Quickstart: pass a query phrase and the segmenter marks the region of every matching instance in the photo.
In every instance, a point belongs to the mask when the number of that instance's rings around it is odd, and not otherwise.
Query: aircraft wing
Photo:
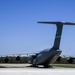
[[[61,55],[63,56],[59,56],[57,60],[56,61],[56,62],[66,64],[66,63],[69,64],[75,63],[75,57],[67,55]]]
[[[0,57],[11,56],[24,56],[35,55],[39,53],[21,53],[19,54],[10,54],[4,55],[0,55]]]
[[[19,54],[12,54],[4,55],[0,55],[0,63],[4,63],[2,62],[9,63],[7,62],[14,63],[19,62],[20,63],[21,62],[25,63],[24,62],[26,63],[29,56],[32,56],[30,55],[34,56],[39,53],[21,53]],[[20,60],[21,60],[22,61],[20,61]]]

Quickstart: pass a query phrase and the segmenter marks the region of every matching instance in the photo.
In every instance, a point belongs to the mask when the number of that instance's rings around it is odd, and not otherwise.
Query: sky
[[[51,48],[53,46],[55,35],[56,30],[56,26],[55,25],[39,24],[36,22],[41,21],[66,21],[75,22],[75,0],[0,0],[0,55],[16,54],[25,53],[31,53],[38,52],[42,50],[47,48]],[[75,56],[75,26],[64,26],[63,30],[62,35],[61,41],[60,48],[62,51],[62,55],[64,55]]]

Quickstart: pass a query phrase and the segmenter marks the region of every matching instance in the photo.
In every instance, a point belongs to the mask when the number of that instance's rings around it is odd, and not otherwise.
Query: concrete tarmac
[[[28,67],[28,64],[24,65],[26,64],[0,64],[1,67],[1,65],[4,66],[2,65],[9,67],[10,68],[0,68],[0,75],[75,75],[75,69],[73,68],[64,68],[60,67],[46,68],[41,67],[37,68],[33,67]],[[9,65],[10,66],[8,66],[8,65]],[[12,68],[13,67],[15,68]]]

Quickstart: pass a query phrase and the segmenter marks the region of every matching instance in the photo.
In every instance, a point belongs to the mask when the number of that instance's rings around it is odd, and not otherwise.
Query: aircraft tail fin
[[[59,49],[60,45],[61,37],[63,28],[63,24],[66,25],[75,25],[75,23],[69,22],[39,22],[37,23],[49,24],[56,24],[57,29],[56,32],[54,43],[53,48],[55,48]]]

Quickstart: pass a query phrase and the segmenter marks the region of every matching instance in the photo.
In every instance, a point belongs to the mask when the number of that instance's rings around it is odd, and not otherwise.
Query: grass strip
[[[50,64],[53,66],[61,67],[70,68],[75,68],[75,64]]]

